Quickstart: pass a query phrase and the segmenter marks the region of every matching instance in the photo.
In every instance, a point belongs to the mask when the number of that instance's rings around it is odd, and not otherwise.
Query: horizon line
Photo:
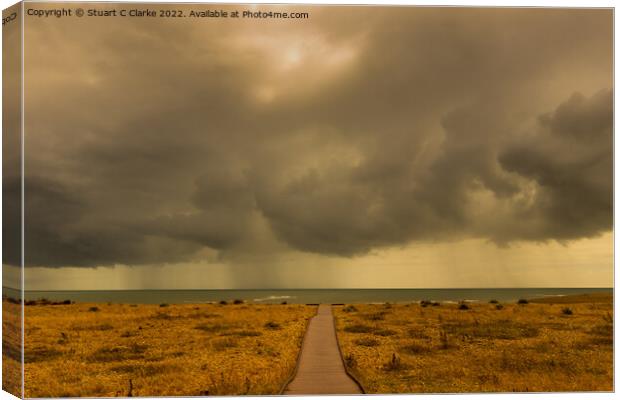
[[[230,288],[183,288],[179,289],[169,288],[129,289],[21,289],[3,285],[2,289],[9,289],[17,291],[30,292],[95,292],[126,291],[270,291],[277,290],[281,291],[304,290],[482,290],[491,290],[496,289],[500,290],[519,289],[609,289],[613,290],[614,286],[604,287],[599,286],[593,287],[554,287],[540,286],[518,287],[434,287],[422,288],[424,287],[409,288],[405,287],[401,288]]]

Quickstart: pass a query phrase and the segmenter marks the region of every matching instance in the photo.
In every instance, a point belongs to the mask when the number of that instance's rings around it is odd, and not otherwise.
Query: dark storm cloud
[[[78,20],[44,21],[28,24],[27,66],[27,195],[28,265],[50,266],[172,263],[194,258],[205,248],[230,256],[239,251],[272,252],[279,248],[262,236],[271,236],[288,248],[328,255],[355,256],[380,248],[420,241],[480,237],[504,244],[516,240],[568,240],[595,235],[611,229],[611,12],[606,10],[359,8],[313,7],[313,20],[297,24],[246,22],[233,26],[227,22],[189,23],[118,20],[114,25],[91,21],[87,31]],[[68,71],[67,59],[80,60],[80,66]]]
[[[587,99],[577,92],[552,113],[541,116],[542,132],[529,142],[507,148],[499,157],[500,163],[505,170],[516,173],[537,184],[537,190],[531,205],[521,210],[517,218],[524,218],[524,222],[538,222],[538,228],[520,233],[502,232],[499,237],[533,239],[571,239],[598,234],[612,229],[613,191],[613,160],[612,156],[613,100],[611,91],[604,90]]]
[[[179,239],[216,249],[224,249],[232,245],[246,234],[254,205],[254,200],[243,176],[233,174],[224,166],[219,168],[215,167],[206,174],[197,179],[195,191],[191,200],[200,211],[160,217],[147,223],[143,227],[143,233],[159,235],[166,237]]]
[[[18,177],[4,176],[2,188],[3,198],[2,218],[3,218],[2,232],[3,238],[3,263],[14,265],[21,265],[21,179]],[[5,164],[3,171],[8,170]]]
[[[71,265],[80,266],[92,266],[109,264],[111,260],[121,260],[127,263],[159,263],[163,259],[170,261],[178,261],[186,259],[188,253],[196,252],[197,246],[178,240],[173,240],[144,233],[135,228],[135,221],[125,221],[108,218],[100,219],[99,215],[89,215],[92,206],[87,203],[86,199],[80,196],[78,187],[66,185],[60,182],[29,175],[26,182],[27,193],[24,206],[27,211],[25,217],[25,248],[38,250],[26,253],[25,264],[30,265],[44,265],[52,267],[59,267],[67,264],[66,260],[71,259]],[[11,264],[17,264],[19,260],[19,253],[11,252],[7,255]],[[19,187],[18,182],[9,182],[11,194]],[[15,222],[13,217],[10,222]]]
[[[20,34],[21,30],[21,22],[17,18],[13,24],[8,24],[4,30],[2,43],[4,55],[2,65],[3,80],[2,89],[3,108],[2,117],[2,176],[3,180],[2,189],[3,198],[2,207],[2,216],[3,220],[2,233],[3,263],[21,265],[20,257],[22,245],[21,240],[21,156],[21,100],[20,95],[21,91],[20,82],[21,62],[20,58],[21,48]],[[14,6],[14,8],[5,10],[5,16],[16,10],[19,6]]]

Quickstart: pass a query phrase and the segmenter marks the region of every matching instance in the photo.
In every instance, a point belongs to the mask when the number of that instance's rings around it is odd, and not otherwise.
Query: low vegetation
[[[18,397],[21,397],[21,383],[22,379],[21,372],[21,311],[20,302],[14,300],[9,298],[3,299],[2,330],[2,389]]]
[[[242,301],[223,304],[178,305],[66,304],[47,305],[39,302],[25,308],[26,349],[25,356],[26,397],[77,397],[162,396],[239,395],[245,394],[258,395],[276,394],[293,371],[308,321],[316,312],[315,307],[296,305],[244,305]],[[19,340],[14,344],[4,343],[3,375],[15,375],[12,365],[19,362]],[[14,306],[4,301],[5,319],[2,324],[5,331],[16,321],[6,320],[6,306]],[[10,356],[16,352],[6,350],[10,345],[17,349],[15,362]]]
[[[466,309],[460,304],[444,304],[440,307],[427,307],[432,303],[392,305],[388,310],[382,305],[362,305],[334,307],[338,335],[345,362],[350,372],[358,378],[367,393],[416,393],[487,392],[612,391],[613,387],[613,314],[612,297],[608,296],[579,297],[572,304],[569,299],[520,301],[505,305],[495,301],[488,303],[468,303]],[[382,318],[368,318],[380,313]]]
[[[26,397],[54,397],[255,395],[276,394],[293,370],[308,320],[317,310],[312,306],[282,305],[251,305],[233,301],[226,304],[171,305],[62,304],[38,301],[26,307],[26,346],[25,361]],[[459,304],[409,304],[343,305],[334,307],[338,337],[346,366],[368,393],[401,393],[603,391],[613,391],[613,309],[611,296],[531,299],[526,302],[467,303],[467,310]],[[19,395],[20,369],[19,304],[3,301],[3,389]]]

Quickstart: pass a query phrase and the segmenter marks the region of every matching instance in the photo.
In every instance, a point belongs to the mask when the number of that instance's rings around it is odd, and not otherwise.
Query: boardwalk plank
[[[304,340],[296,376],[284,391],[284,395],[338,394],[362,394],[359,386],[347,375],[339,352],[332,313],[330,305],[320,305],[316,316],[311,319]]]

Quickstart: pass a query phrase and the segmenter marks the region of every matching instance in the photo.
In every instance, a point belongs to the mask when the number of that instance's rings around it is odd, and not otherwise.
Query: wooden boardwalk
[[[331,306],[321,304],[318,309],[317,315],[311,319],[304,339],[296,375],[282,394],[289,395],[341,394],[362,394],[361,390],[357,383],[348,376],[345,370],[338,346]]]

